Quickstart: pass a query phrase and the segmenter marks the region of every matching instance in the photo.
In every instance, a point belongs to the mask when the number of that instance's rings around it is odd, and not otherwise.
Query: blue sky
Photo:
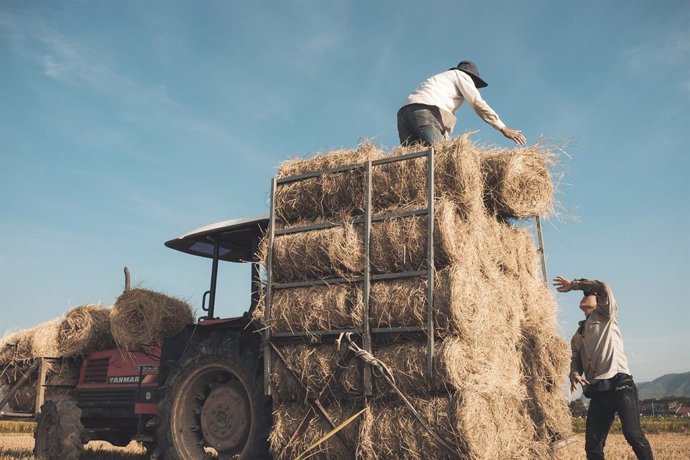
[[[689,369],[690,212],[689,207],[690,3],[683,1],[630,2],[364,1],[41,1],[1,0],[0,9],[0,334],[57,317],[76,305],[98,302],[112,304],[123,287],[122,266],[130,266],[134,284],[179,296],[198,306],[209,281],[210,262],[165,249],[162,242],[211,222],[266,212],[271,177],[279,163],[288,157],[353,146],[366,137],[387,148],[397,144],[395,114],[405,96],[424,78],[466,59],[475,61],[489,86],[481,93],[509,126],[522,130],[531,142],[543,135],[556,143],[572,140],[561,166],[568,172],[561,185],[562,219],[552,219],[544,225],[549,274],[604,279],[612,284],[620,305],[620,322],[633,372],[638,382]],[[226,266],[222,270],[219,313],[229,316],[244,312],[249,302],[247,266]],[[509,146],[508,141],[463,106],[455,132],[474,131],[477,142]],[[558,294],[560,331],[569,338],[580,318],[578,293]]]

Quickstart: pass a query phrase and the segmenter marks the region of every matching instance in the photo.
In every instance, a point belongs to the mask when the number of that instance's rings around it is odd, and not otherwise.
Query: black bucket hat
[[[448,70],[459,70],[464,72],[468,74],[472,79],[474,83],[477,88],[483,88],[489,85],[480,77],[479,72],[477,66],[473,62],[469,61],[460,61],[457,66]]]

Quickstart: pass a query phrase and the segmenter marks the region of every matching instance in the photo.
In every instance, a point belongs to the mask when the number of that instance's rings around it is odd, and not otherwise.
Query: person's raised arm
[[[482,97],[471,78],[466,74],[460,71],[456,83],[464,99],[483,120],[499,131],[507,138],[512,140],[517,144],[522,145],[526,144],[526,139],[520,130],[512,129],[506,126],[504,122],[500,119],[498,115]]]
[[[598,280],[580,279],[575,279],[571,281],[558,275],[554,280],[554,285],[558,292],[568,292],[572,290],[578,290],[582,291],[586,294],[594,294],[597,298],[597,307],[602,314],[609,316],[616,313],[617,306],[610,287],[607,283]]]

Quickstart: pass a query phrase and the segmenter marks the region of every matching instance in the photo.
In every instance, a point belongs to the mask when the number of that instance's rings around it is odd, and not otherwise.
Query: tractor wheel
[[[171,374],[165,386],[165,393],[159,405],[159,426],[157,435],[158,451],[156,457],[168,460],[198,460],[216,457],[222,459],[257,459],[269,457],[267,440],[271,425],[271,401],[263,393],[263,367],[257,349],[240,349],[240,333],[229,332],[221,336],[217,334],[189,349],[180,361],[177,370]]]
[[[81,410],[77,405],[75,399],[68,395],[58,395],[47,401],[42,405],[40,414],[38,414],[34,435],[35,440],[34,455],[40,459],[52,460],[77,459],[83,450],[83,444],[81,438],[83,428],[80,420]]]

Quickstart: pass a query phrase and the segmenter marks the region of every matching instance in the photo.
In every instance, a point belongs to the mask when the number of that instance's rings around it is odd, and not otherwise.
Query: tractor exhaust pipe
[[[130,290],[131,286],[130,281],[130,272],[128,268],[125,265],[124,270],[125,282],[124,291],[126,291]]]

